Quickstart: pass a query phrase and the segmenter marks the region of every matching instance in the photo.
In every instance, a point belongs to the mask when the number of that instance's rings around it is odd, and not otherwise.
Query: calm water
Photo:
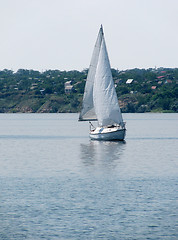
[[[88,134],[89,127],[87,122],[77,122],[78,114],[0,114],[0,240],[43,239],[53,240],[58,239],[136,239],[171,240],[178,239],[177,214],[177,202],[178,196],[176,192],[178,185],[178,170],[177,166],[178,154],[178,114],[125,114],[124,119],[127,123],[127,131],[126,142],[102,142],[90,141]]]

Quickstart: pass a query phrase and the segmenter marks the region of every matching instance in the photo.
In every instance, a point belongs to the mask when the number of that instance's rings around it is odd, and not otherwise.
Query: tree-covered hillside
[[[87,75],[87,70],[80,71],[70,71],[50,70],[43,72],[32,70],[20,69],[16,72],[5,69],[0,72],[0,113],[11,112],[74,112],[79,112],[81,107],[85,83]],[[123,71],[112,69],[112,72],[118,97],[122,112],[173,112],[178,112],[178,69],[158,68],[160,69],[135,69]]]

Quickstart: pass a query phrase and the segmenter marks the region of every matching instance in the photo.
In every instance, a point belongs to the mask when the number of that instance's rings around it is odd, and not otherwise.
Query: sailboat
[[[96,42],[94,48],[87,77],[83,99],[82,109],[79,116],[79,121],[89,121],[90,123],[90,138],[96,140],[124,140],[126,132],[125,123],[124,123],[119,105],[117,96],[112,76],[110,64],[106,47],[103,29],[102,25],[101,25]],[[98,126],[95,128],[91,121],[98,121]]]

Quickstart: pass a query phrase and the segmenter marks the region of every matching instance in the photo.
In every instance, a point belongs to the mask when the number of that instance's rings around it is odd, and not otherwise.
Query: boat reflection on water
[[[92,140],[87,144],[81,144],[81,158],[85,166],[93,166],[91,165],[97,166],[101,166],[114,169],[120,161],[123,153],[126,146],[126,142],[124,141],[92,141]]]

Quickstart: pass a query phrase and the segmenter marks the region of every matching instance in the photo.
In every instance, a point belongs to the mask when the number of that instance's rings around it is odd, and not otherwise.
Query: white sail
[[[79,118],[80,121],[84,120],[95,120],[97,119],[93,103],[93,88],[96,70],[97,67],[99,54],[102,40],[103,36],[103,30],[101,25],[95,45],[89,69],[84,93],[82,109]]]
[[[94,106],[98,121],[99,125],[100,126],[104,126],[116,124],[121,124],[119,125],[123,126],[123,121],[120,109],[118,102],[117,95],[115,89],[111,71],[109,60],[105,43],[104,36],[103,36],[100,50],[99,55],[97,67],[95,77],[93,90]]]
[[[85,87],[82,110],[78,119],[82,121],[89,120],[98,120],[99,127],[94,128],[90,127],[90,138],[96,140],[118,140],[123,141],[125,137],[126,131],[125,124],[123,121],[122,116],[118,102],[117,96],[112,76],[109,60],[104,37],[102,26],[101,26],[96,43],[94,49],[90,66]]]

